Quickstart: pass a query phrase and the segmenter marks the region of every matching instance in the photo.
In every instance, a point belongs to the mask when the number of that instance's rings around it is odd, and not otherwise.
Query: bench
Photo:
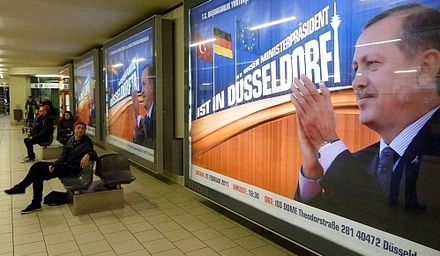
[[[102,156],[98,158],[95,174],[100,177],[102,181],[108,189],[120,189],[122,184],[129,184],[135,180],[135,177],[131,174],[129,161],[127,157],[119,154],[107,154]]]
[[[43,160],[55,159],[59,157],[61,154],[63,149],[63,145],[59,143],[53,143],[53,134],[52,134],[49,141],[48,142],[40,143],[37,145],[41,146],[36,149],[36,155]]]
[[[94,161],[90,161],[87,166],[85,166],[77,176],[62,178],[60,178],[61,181],[66,190],[74,194],[80,194],[82,190],[87,190],[93,182],[93,168],[95,163]]]
[[[40,143],[37,145],[40,145],[42,147],[46,147],[51,145],[53,141],[53,133],[51,133],[49,141]]]
[[[120,184],[127,184],[132,182],[136,178],[131,175],[129,168],[129,162],[127,158],[118,154],[110,154],[99,157],[97,160],[95,174],[102,179],[93,181],[93,166],[86,166],[78,177],[65,178],[61,179],[64,186],[68,192],[67,197],[70,208],[73,215],[78,215],[118,209],[124,207],[124,199],[123,190]]]

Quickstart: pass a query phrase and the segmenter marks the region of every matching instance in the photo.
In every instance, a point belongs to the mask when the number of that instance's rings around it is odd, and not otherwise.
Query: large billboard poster
[[[155,92],[154,86],[156,79],[155,75],[154,56],[154,30],[151,25],[145,29],[133,35],[123,37],[119,40],[116,39],[114,44],[110,43],[105,49],[104,54],[106,94],[107,136],[106,141],[110,144],[149,161],[155,163],[156,133]]]
[[[87,129],[86,133],[90,135],[95,136],[96,125],[95,98],[96,84],[97,80],[95,76],[95,70],[96,66],[93,54],[92,56],[88,57],[81,61],[74,63],[74,90],[76,109],[77,120],[81,120],[87,124]]]
[[[440,178],[439,101],[435,83],[439,70],[439,17],[440,2],[432,0],[414,1],[424,6],[412,6],[409,10],[416,12],[433,9],[415,17],[431,17],[420,23],[423,28],[409,38],[400,39],[400,19],[406,11],[394,12],[399,22],[387,18],[363,30],[368,21],[383,11],[407,4],[407,1],[375,1],[230,0],[200,1],[192,0],[187,5],[188,37],[189,130],[190,164],[186,186],[216,201],[229,207],[225,195],[242,203],[246,207],[242,214],[252,219],[261,212],[293,227],[309,232],[357,253],[372,255],[439,255],[440,239],[438,235],[440,207],[436,185]],[[395,102],[395,106],[380,105],[386,125],[379,126],[369,120],[374,113],[363,110],[371,106],[366,102],[380,96],[373,84],[381,82],[374,75],[388,79],[384,84],[394,84],[387,102]],[[393,173],[388,175],[388,188],[382,187],[384,179],[378,174],[369,172],[367,168],[378,165],[378,153],[382,146],[377,141],[390,145],[397,153],[392,164]],[[312,140],[321,135],[311,134],[321,126],[304,126],[328,120],[336,124],[337,140]],[[311,196],[306,196],[309,170],[313,169],[321,172],[313,182]],[[322,109],[322,116],[314,103],[332,107],[336,113],[336,122]],[[342,146],[334,156],[324,159],[325,148]],[[287,225],[275,231],[295,240]],[[411,53],[401,44],[412,41],[411,47],[426,47]],[[399,133],[388,127],[396,127],[405,122]],[[401,134],[391,142],[389,133]],[[268,221],[256,220],[263,225],[272,227]],[[412,58],[420,61],[416,64],[405,61]],[[307,115],[315,112],[319,114],[309,120]],[[408,86],[426,85],[413,90]],[[421,98],[426,89],[429,98]],[[345,156],[346,162],[337,162]],[[419,101],[411,101],[414,95]],[[411,128],[403,129],[412,122]],[[405,56],[396,61],[397,56]],[[416,53],[423,57],[414,57]]]

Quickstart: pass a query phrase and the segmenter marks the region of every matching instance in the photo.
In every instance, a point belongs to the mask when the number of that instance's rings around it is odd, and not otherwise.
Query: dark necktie
[[[151,138],[152,136],[152,118],[148,116],[147,117],[145,122],[146,138]]]
[[[393,161],[395,151],[390,147],[388,146],[384,148],[380,154],[379,158],[379,162],[378,166],[377,173],[378,180],[385,193],[389,194],[390,188],[390,182],[393,165],[394,159]]]

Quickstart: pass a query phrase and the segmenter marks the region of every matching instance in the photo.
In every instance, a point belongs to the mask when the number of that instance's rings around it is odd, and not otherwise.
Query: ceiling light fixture
[[[59,78],[69,78],[69,76],[54,74],[41,74],[39,75],[34,75],[35,77],[48,78],[56,77]]]

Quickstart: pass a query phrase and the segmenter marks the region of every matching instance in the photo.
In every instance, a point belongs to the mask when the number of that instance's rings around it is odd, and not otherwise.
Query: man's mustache
[[[361,89],[356,89],[354,90],[356,98],[358,99],[374,97],[378,94],[376,92],[365,88]]]

